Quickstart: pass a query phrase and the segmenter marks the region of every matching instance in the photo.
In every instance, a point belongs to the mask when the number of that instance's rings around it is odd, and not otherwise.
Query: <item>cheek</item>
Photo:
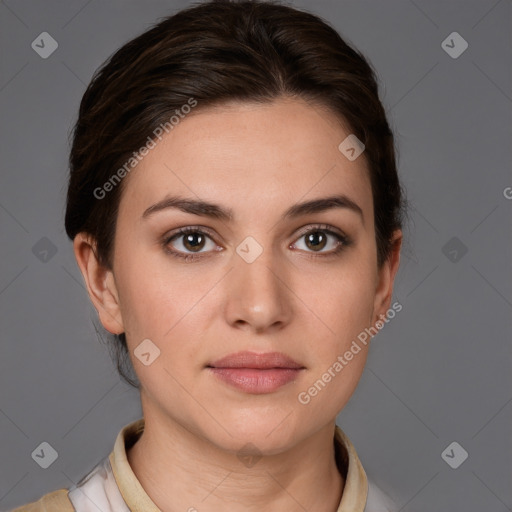
[[[375,294],[375,273],[370,265],[361,264],[341,265],[339,271],[334,271],[323,277],[316,278],[317,286],[303,286],[302,296],[306,297],[305,302],[311,311],[307,313],[316,336],[315,352],[321,355],[324,363],[326,355],[332,358],[333,354],[343,353],[351,343],[365,328],[369,327],[371,323]]]
[[[120,294],[123,318],[127,340],[133,365],[141,383],[147,388],[156,391],[162,389],[164,397],[170,388],[177,385],[173,377],[180,382],[187,380],[187,371],[199,364],[195,348],[201,339],[200,331],[201,326],[197,319],[200,309],[199,299],[208,292],[207,282],[202,281],[195,286],[178,274],[169,275],[155,270],[139,275],[126,269],[120,269],[120,274],[123,285]],[[150,351],[152,361],[148,366],[138,355]],[[189,383],[187,389],[193,390],[193,385]],[[153,354],[157,355],[153,361]]]
[[[347,341],[355,339],[359,334],[362,331],[370,325],[372,314],[374,297],[373,288],[366,283],[363,288],[360,283],[350,283],[345,280],[342,284],[342,288],[337,297],[333,298],[333,303],[339,305],[332,312],[334,319],[334,329],[338,337],[345,345]]]
[[[330,279],[323,289],[323,293],[318,293],[311,297],[315,304],[314,308],[323,322],[314,320],[309,329],[310,337],[308,349],[312,362],[310,375],[297,396],[299,406],[315,417],[327,418],[343,408],[356,388],[364,369],[368,353],[370,337],[365,330],[370,325],[373,308],[374,288],[370,268],[365,272],[359,272],[352,267],[353,272],[340,272]]]
[[[140,254],[133,253],[127,258],[119,263],[117,268],[118,284],[123,320],[128,336],[159,339],[163,340],[169,335],[182,318],[186,318],[187,312],[192,313],[199,300],[208,290],[206,279],[190,279],[186,272],[177,272],[166,259],[172,257],[158,254],[152,254],[147,250],[143,255],[142,250]]]

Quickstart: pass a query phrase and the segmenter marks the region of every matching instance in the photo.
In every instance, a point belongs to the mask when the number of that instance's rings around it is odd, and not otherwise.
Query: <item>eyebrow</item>
[[[178,209],[186,213],[204,216],[225,221],[232,221],[234,217],[233,210],[207,201],[191,199],[178,196],[169,196],[152,205],[144,211],[142,218],[147,218],[158,212],[169,209]],[[347,209],[358,214],[364,224],[364,216],[361,207],[351,199],[344,195],[335,195],[327,197],[311,200],[293,205],[283,214],[282,219],[291,219],[310,214],[319,213],[337,208]]]

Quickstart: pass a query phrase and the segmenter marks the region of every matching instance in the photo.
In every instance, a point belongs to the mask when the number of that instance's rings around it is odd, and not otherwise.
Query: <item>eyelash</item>
[[[311,253],[310,257],[314,258],[319,257],[326,258],[336,256],[346,248],[352,244],[352,240],[348,237],[334,231],[325,223],[320,225],[310,226],[299,233],[297,240],[311,233],[322,232],[332,236],[337,240],[338,244],[336,248],[326,253]],[[199,233],[213,239],[212,235],[204,228],[197,226],[188,226],[181,228],[170,236],[165,236],[163,242],[165,252],[186,262],[191,262],[203,258],[202,253],[191,254],[168,248],[170,243],[181,236],[192,233]]]

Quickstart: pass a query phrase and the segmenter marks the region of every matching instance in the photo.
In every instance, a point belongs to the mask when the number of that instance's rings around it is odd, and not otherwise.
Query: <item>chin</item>
[[[300,435],[300,431],[308,429],[304,421],[300,430],[296,424],[296,416],[291,409],[288,412],[286,408],[275,408],[279,410],[267,411],[251,411],[247,409],[240,411],[235,411],[231,414],[226,413],[222,415],[227,432],[220,427],[210,434],[217,439],[209,438],[221,448],[236,452],[242,447],[248,444],[254,445],[261,454],[270,455],[278,453],[290,448],[295,444],[296,436]]]

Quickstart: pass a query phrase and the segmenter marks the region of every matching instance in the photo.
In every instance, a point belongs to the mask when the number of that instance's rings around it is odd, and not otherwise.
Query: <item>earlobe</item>
[[[391,246],[389,257],[383,264],[379,271],[379,275],[374,304],[374,323],[379,319],[381,314],[385,315],[390,307],[395,277],[399,267],[400,259],[400,252],[402,243],[403,235],[401,230],[396,230],[393,236]]]
[[[73,246],[76,259],[84,280],[90,298],[94,306],[98,313],[101,323],[107,330],[113,334],[119,334],[124,332],[119,300],[119,296],[112,271],[108,269],[100,263],[97,257],[95,240],[88,233],[78,233],[73,242]]]

